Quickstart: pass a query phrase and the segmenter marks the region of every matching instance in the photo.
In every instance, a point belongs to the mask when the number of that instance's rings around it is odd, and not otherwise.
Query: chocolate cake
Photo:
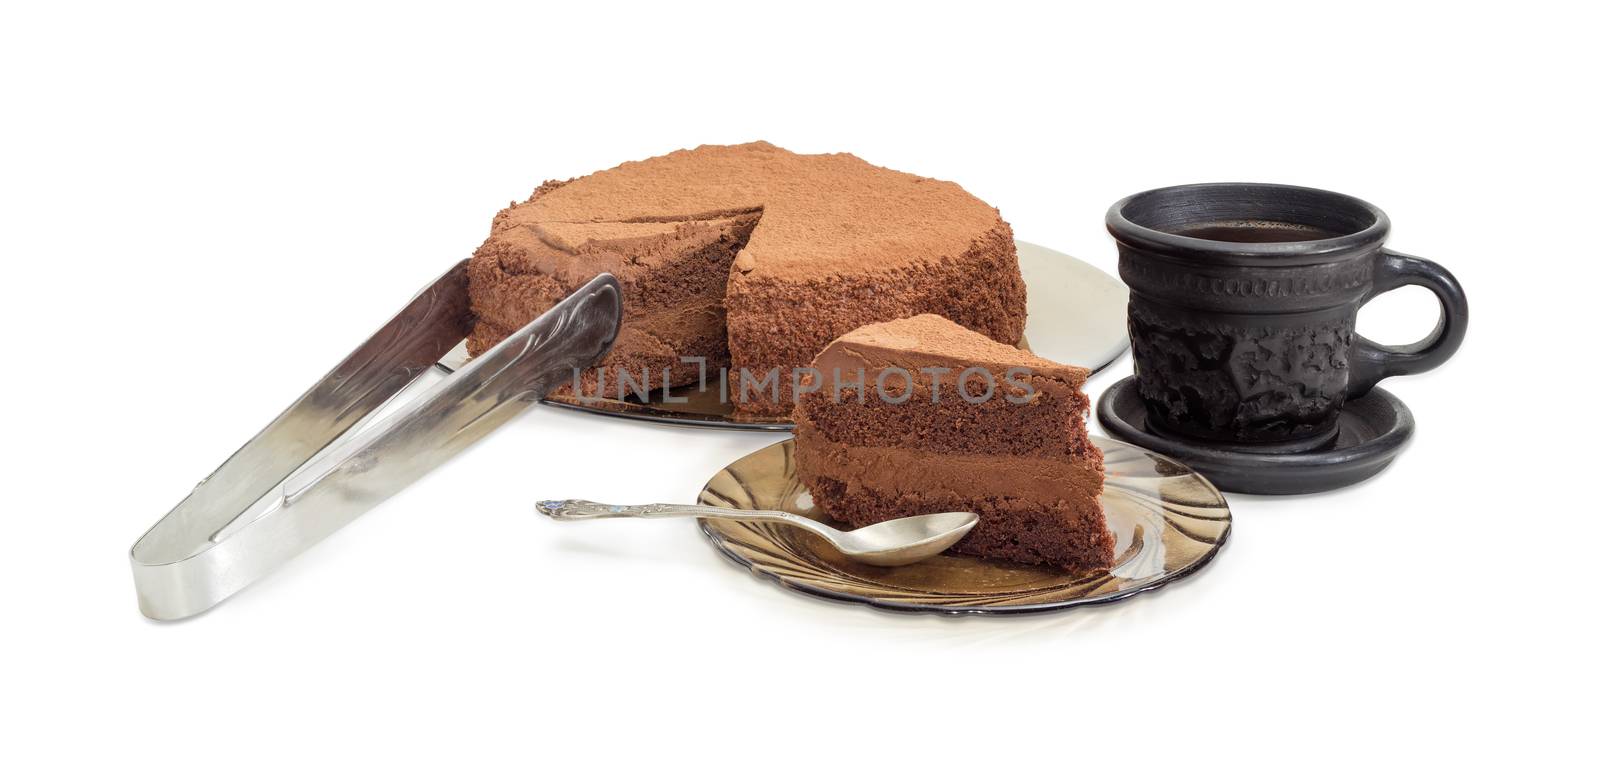
[[[1006,344],[1021,339],[1026,301],[1010,227],[995,210],[956,185],[874,166],[848,154],[801,155],[761,142],[731,146],[705,146],[623,165],[575,180],[546,182],[524,203],[500,211],[470,266],[470,296],[478,323],[468,343],[472,354],[484,351],[601,271],[609,271],[622,281],[625,324],[606,361],[583,377],[584,392],[616,397],[618,391],[639,392],[697,382],[701,371],[729,370],[732,400],[742,413],[784,415],[792,409],[792,373],[836,337],[864,324],[922,313],[935,313]]]
[[[1087,436],[1085,417],[1090,402],[1080,389],[1089,370],[1055,363],[964,328],[939,316],[923,315],[860,327],[831,342],[814,360],[817,390],[802,394],[795,413],[797,473],[817,504],[836,520],[857,527],[899,517],[943,511],[974,511],[981,521],[952,551],[985,557],[1078,570],[1104,569],[1113,562],[1114,541],[1099,503],[1104,477],[1102,455]]]

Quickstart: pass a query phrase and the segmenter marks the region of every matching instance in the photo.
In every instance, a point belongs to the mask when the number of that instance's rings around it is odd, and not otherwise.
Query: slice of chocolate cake
[[[1090,403],[1080,389],[1089,370],[1055,363],[993,340],[933,314],[863,326],[831,342],[814,360],[813,390],[800,396],[796,414],[796,453],[799,476],[817,504],[833,518],[856,527],[900,517],[943,511],[972,511],[980,515],[980,523],[953,551],[985,557],[1080,570],[1105,569],[1113,562],[1114,541],[1099,502],[1104,476],[1101,452],[1089,441],[1084,418]]]

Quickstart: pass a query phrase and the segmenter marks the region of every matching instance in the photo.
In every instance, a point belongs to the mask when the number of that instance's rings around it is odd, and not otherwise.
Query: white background
[[[1320,7],[1135,3],[1024,12],[985,4],[648,6],[639,8],[289,7],[18,4],[0,19],[0,242],[4,258],[5,401],[0,755],[285,757],[693,752],[737,756],[918,756],[930,750],[1067,755],[1345,755],[1354,752],[1593,752],[1596,507],[1594,458],[1596,249],[1596,19],[1575,5],[1343,3]],[[1420,422],[1413,446],[1379,479],[1335,493],[1300,498],[1234,498],[1234,538],[1211,568],[1182,584],[1112,607],[1018,620],[891,616],[788,594],[719,558],[685,521],[555,525],[533,513],[535,498],[571,495],[628,502],[692,499],[712,471],[780,436],[666,429],[541,408],[212,613],[180,624],[153,624],[138,615],[125,553],[144,529],[431,278],[476,248],[493,213],[548,178],[563,178],[683,147],[755,139],[806,152],[851,151],[879,164],[956,181],[1001,209],[1019,235],[1115,271],[1101,216],[1112,200],[1142,189],[1192,181],[1251,180],[1324,186],[1374,201],[1394,218],[1393,247],[1442,262],[1465,283],[1473,313],[1465,348],[1438,372],[1386,382]],[[1432,297],[1415,288],[1382,298],[1363,313],[1361,331],[1387,343],[1414,340],[1435,318]],[[1089,385],[1092,397],[1132,368],[1127,359]]]

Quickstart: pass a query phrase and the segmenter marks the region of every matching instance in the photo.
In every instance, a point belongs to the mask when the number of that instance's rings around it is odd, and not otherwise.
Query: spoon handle
[[[697,505],[686,505],[657,503],[634,505],[616,505],[576,499],[563,500],[540,500],[536,505],[538,511],[554,519],[563,521],[623,517],[655,518],[662,517],[693,517],[716,518],[758,522],[782,522],[810,526],[811,521],[798,515],[778,510],[746,510]]]

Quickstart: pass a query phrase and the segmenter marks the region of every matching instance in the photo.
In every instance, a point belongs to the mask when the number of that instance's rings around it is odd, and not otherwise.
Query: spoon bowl
[[[899,518],[869,525],[850,531],[834,531],[839,535],[833,543],[843,554],[863,563],[881,566],[897,566],[911,564],[940,554],[965,536],[978,522],[978,515],[970,512],[948,512]]]
[[[786,523],[820,536],[849,558],[866,564],[891,567],[912,564],[940,554],[964,537],[978,522],[978,515],[970,512],[952,512],[913,516],[885,521],[850,531],[842,531],[803,516],[778,510],[743,510],[700,505],[654,504],[632,505],[612,505],[583,500],[546,500],[537,502],[536,508],[543,514],[557,520],[577,520],[622,517],[654,518],[659,517],[692,517],[741,521]]]

